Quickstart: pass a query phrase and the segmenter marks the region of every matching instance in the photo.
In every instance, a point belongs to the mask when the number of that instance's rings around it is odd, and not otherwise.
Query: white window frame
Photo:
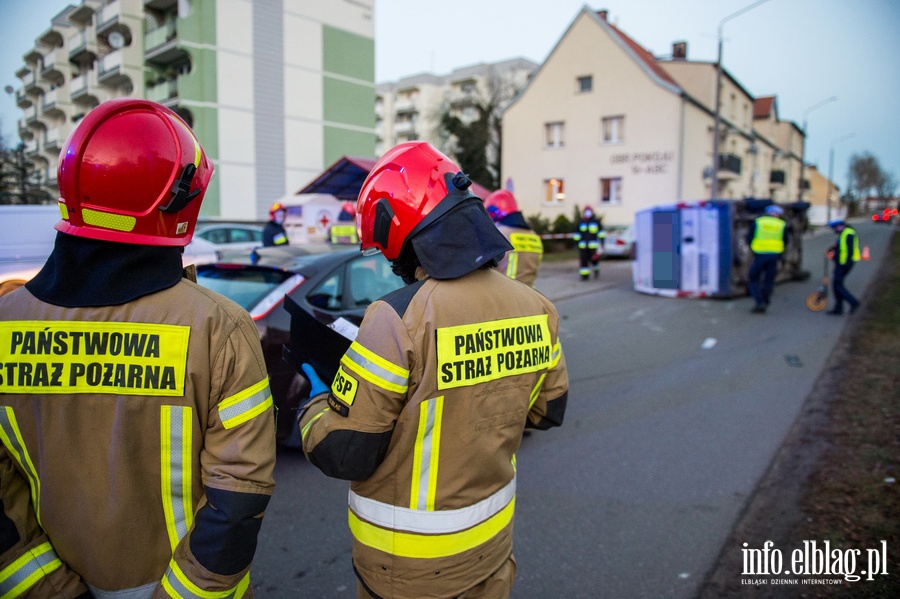
[[[546,122],[545,125],[545,148],[557,149],[565,147],[564,136],[564,121]]]
[[[600,195],[599,204],[612,206],[613,205],[622,205],[622,199],[621,195],[622,189],[622,177],[602,177],[600,180]],[[604,198],[604,189],[608,184],[609,190],[608,198]]]
[[[601,140],[603,144],[619,144],[624,142],[624,115],[616,115],[612,116],[602,117],[601,122]]]
[[[563,204],[565,199],[564,180],[559,178],[544,179],[544,194],[543,205],[548,206],[559,206]]]

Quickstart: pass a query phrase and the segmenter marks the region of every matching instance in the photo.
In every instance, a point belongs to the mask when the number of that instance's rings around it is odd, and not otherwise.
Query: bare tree
[[[862,204],[864,210],[868,210],[870,201],[872,197],[879,194],[879,189],[883,188],[885,183],[885,175],[876,157],[870,153],[866,152],[859,155],[855,154],[851,157],[849,169],[850,186],[854,191],[856,196]]]
[[[36,204],[49,203],[52,199],[48,193],[41,188],[42,173],[27,156],[24,143],[20,142],[14,147],[8,147],[5,139],[0,135],[0,204]]]

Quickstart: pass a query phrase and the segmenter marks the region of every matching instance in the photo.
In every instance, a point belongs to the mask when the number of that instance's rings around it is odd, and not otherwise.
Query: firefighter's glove
[[[310,390],[309,397],[313,398],[320,394],[329,392],[329,388],[321,379],[310,364],[304,363],[300,366],[303,372],[310,384]]]

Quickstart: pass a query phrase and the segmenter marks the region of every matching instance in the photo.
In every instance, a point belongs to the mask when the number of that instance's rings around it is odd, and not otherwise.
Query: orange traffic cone
[[[869,246],[864,246],[862,251],[861,256],[864,261],[870,260],[870,251]]]

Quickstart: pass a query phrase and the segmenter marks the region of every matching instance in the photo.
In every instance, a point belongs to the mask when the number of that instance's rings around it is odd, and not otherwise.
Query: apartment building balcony
[[[719,154],[719,179],[724,180],[736,179],[741,175],[741,158],[733,154]]]
[[[39,114],[37,105],[33,105],[24,109],[24,119],[27,124],[32,124],[37,122]]]
[[[110,99],[109,93],[105,88],[101,86],[98,80],[98,72],[92,69],[84,72],[71,80],[68,87],[70,96],[73,103],[87,105],[91,108],[104,101]]]
[[[96,59],[98,54],[98,49],[96,37],[93,33],[93,28],[88,28],[75,33],[68,38],[68,52],[70,61],[82,64]]]
[[[784,186],[786,178],[785,175],[785,171],[781,170],[773,170],[770,174],[770,178],[769,180],[770,186]]]
[[[121,50],[115,50],[99,59],[97,63],[97,77],[98,83],[107,86],[118,86],[124,83],[132,81],[135,74],[140,73],[140,71],[135,69],[130,69],[125,66],[125,53]]]
[[[411,121],[401,121],[399,122],[395,122],[394,127],[394,131],[395,135],[403,135],[413,137],[416,135],[416,130],[415,123]]]
[[[175,62],[188,60],[188,56],[184,50],[178,47],[176,21],[173,19],[166,22],[160,27],[144,32],[144,56],[146,61],[161,65],[170,64]]]
[[[102,5],[102,0],[82,0],[80,4],[76,5],[71,12],[68,13],[68,20],[81,26],[86,26],[92,23],[94,14]]]
[[[395,114],[399,115],[404,114],[412,114],[418,112],[418,106],[414,102],[410,101],[399,101],[395,103],[394,110]]]
[[[178,89],[177,78],[173,78],[145,86],[145,93],[146,99],[159,103],[171,108],[178,104]]]
[[[53,152],[58,153],[66,139],[71,131],[71,125],[62,125],[60,126],[52,127],[47,129],[44,136],[44,140],[43,151],[48,152]]]
[[[26,93],[38,93],[45,90],[47,86],[45,82],[40,81],[35,75],[34,71],[29,70],[28,73],[22,76],[23,86]]]
[[[122,0],[114,0],[100,9],[95,15],[95,20],[96,34],[99,36],[110,31],[114,27],[119,24],[123,17],[123,4]]]
[[[37,138],[33,138],[24,142],[25,150],[26,155],[31,156],[36,156],[39,150],[38,146],[38,142]]]
[[[43,64],[41,72],[41,78],[49,82],[61,85],[71,73],[71,67],[68,61],[68,54],[64,48],[60,47],[52,50],[43,56]]]
[[[32,105],[32,99],[25,93],[24,89],[20,87],[15,92],[15,97],[16,103],[19,108],[25,108]]]
[[[448,102],[452,108],[460,108],[468,106],[474,106],[477,102],[477,94],[473,91],[453,91],[448,94]]]
[[[71,109],[70,91],[64,87],[60,87],[46,92],[42,97],[41,112],[49,117],[55,117],[60,116],[65,117],[67,112]]]
[[[58,166],[52,163],[46,167],[44,178],[45,184],[52,187],[58,185]]]
[[[26,119],[23,118],[18,120],[17,132],[20,138],[27,140],[32,139],[34,135],[32,130],[28,126]]]

